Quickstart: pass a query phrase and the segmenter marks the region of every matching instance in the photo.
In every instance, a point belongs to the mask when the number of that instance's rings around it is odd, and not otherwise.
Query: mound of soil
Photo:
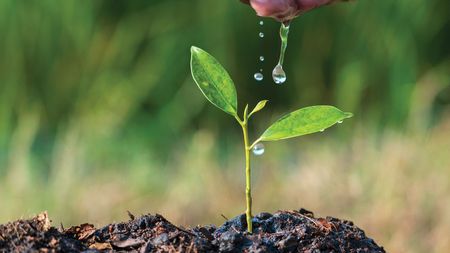
[[[251,252],[308,252],[312,253],[327,252],[385,252],[383,248],[378,246],[372,239],[366,237],[365,233],[351,222],[330,217],[324,218],[315,218],[311,212],[302,209],[298,211],[280,211],[273,214],[267,213],[261,213],[254,217],[254,233],[250,234],[246,232],[247,223],[244,214],[227,221],[220,228],[213,225],[196,227],[188,229],[175,226],[160,215],[145,215],[136,219],[131,213],[129,222],[113,224],[97,229],[92,224],[84,224],[66,229],[62,228],[58,229],[51,226],[47,213],[43,213],[29,220],[20,220],[0,226],[0,252],[83,252],[87,253],[104,252]]]

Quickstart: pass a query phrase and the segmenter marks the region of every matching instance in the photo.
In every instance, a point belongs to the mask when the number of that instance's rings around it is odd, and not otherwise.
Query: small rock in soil
[[[247,227],[245,215],[240,215],[226,222],[220,227],[212,226],[200,226],[190,229],[185,229],[174,225],[160,215],[147,215],[137,218],[129,213],[131,220],[127,222],[113,224],[97,229],[93,225],[84,224],[66,229],[57,229],[51,226],[47,214],[43,213],[29,220],[20,220],[0,226],[0,253],[13,252],[82,252],[86,253],[107,252],[137,252],[141,253],[152,252],[250,252],[259,253],[304,252],[314,253],[319,252],[360,252],[381,253],[385,251],[350,221],[343,221],[332,217],[322,218],[315,218],[312,212],[302,209],[298,211],[280,211],[273,214],[267,213],[261,213],[253,217],[254,233],[250,234],[246,231]]]

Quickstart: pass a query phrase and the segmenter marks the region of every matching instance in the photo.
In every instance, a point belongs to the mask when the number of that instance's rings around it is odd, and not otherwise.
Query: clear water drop
[[[339,124],[343,123],[343,120],[340,120],[336,122]]]
[[[265,36],[263,32],[260,32],[259,35],[260,38],[263,38]]]
[[[272,75],[273,79],[276,84],[283,84],[287,79],[286,74],[281,64],[277,64],[277,65],[273,70]]]
[[[259,59],[262,63],[265,59],[264,56],[260,56]]]
[[[263,72],[263,69],[261,67],[260,72]]]
[[[255,73],[254,75],[254,79],[257,81],[262,81],[264,77],[263,74],[258,72],[259,73]]]
[[[288,40],[289,28],[289,23],[285,24],[283,23],[280,28],[280,32],[281,44],[280,54],[278,63],[273,70],[272,75],[273,79],[276,84],[283,84],[286,80],[287,79],[285,71],[283,70],[283,66],[285,54],[287,48]]]
[[[261,143],[259,143],[255,145],[252,150],[253,154],[259,156],[264,154],[265,150],[265,148],[263,144]]]
[[[320,132],[324,132],[325,130],[326,129],[321,129]]]
[[[260,21],[259,23],[261,26],[264,25],[264,21]]]

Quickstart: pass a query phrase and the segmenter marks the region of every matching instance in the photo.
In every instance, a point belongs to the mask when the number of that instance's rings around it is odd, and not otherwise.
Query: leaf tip
[[[354,116],[353,113],[347,112],[344,113],[345,118],[350,118]]]
[[[197,53],[201,51],[201,49],[195,46],[191,46],[191,52],[192,54]]]

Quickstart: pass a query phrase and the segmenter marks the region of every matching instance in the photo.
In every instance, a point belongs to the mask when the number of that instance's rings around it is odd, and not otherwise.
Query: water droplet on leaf
[[[260,32],[259,35],[260,38],[263,38],[264,37],[264,33],[262,32]]]
[[[259,23],[261,26],[264,25],[264,21],[260,21]]]
[[[265,60],[264,56],[260,56],[260,58],[259,58],[261,62]]]
[[[255,73],[254,75],[254,79],[257,81],[262,81],[264,77],[262,73]]]
[[[320,132],[324,132],[325,130],[326,129],[321,129]]]
[[[281,65],[279,63],[273,70],[272,75],[273,79],[276,84],[283,84],[286,80],[287,79],[286,74]]]
[[[259,143],[255,145],[252,150],[253,154],[259,156],[264,154],[265,150],[265,148],[263,144],[261,143]]]
[[[339,124],[343,123],[343,120],[340,120],[336,122]]]

